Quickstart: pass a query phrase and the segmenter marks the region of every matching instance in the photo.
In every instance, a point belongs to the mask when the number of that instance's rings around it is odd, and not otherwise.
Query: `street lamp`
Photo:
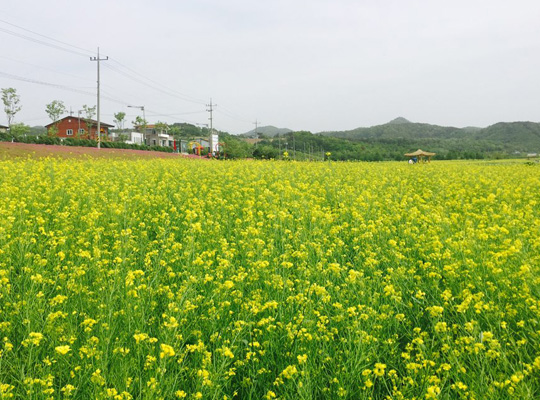
[[[144,126],[144,132],[142,133],[146,133],[146,125],[145,110],[145,106],[135,106],[129,105],[126,107],[131,108],[136,108],[142,110],[143,114]]]

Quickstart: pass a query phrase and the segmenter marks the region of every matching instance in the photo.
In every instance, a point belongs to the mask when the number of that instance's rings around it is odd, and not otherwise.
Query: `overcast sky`
[[[241,134],[254,128],[254,123],[315,132],[327,130],[345,130],[385,123],[398,116],[417,122],[456,126],[486,126],[501,121],[540,120],[540,0],[455,0],[451,1],[421,0],[218,0],[102,0],[84,1],[3,0],[0,16],[0,88],[15,87],[21,98],[22,109],[15,120],[32,126],[49,124],[44,105],[57,98],[76,114],[83,104],[96,104],[96,63],[88,59],[98,47],[109,60],[101,62],[102,94],[101,120],[113,124],[113,112],[125,111],[129,122],[142,112],[126,105],[145,106],[147,121],[208,123],[207,102],[215,102],[214,128]],[[7,124],[2,112],[0,123]],[[35,81],[63,87],[46,86]],[[65,51],[39,42],[70,50]]]

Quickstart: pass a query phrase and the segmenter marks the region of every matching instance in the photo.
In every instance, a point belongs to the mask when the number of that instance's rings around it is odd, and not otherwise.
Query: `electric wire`
[[[82,80],[89,81],[94,81],[93,79],[87,78],[72,74],[55,70],[54,69],[35,64],[24,61],[19,60],[9,57],[1,55],[0,54],[0,58],[6,59],[14,62],[23,64],[38,68],[58,74],[69,76],[75,78]]]
[[[25,82],[30,83],[51,87],[59,89],[73,92],[90,96],[94,97],[96,93],[89,92],[72,87],[41,81],[35,79],[23,77],[0,71],[0,75],[8,78]],[[176,118],[170,114],[164,114],[160,112],[152,110],[146,109],[148,115],[153,116],[170,116],[171,118],[181,122],[186,122],[195,124],[199,124],[197,122],[180,118]],[[117,103],[125,106],[129,105],[126,102],[112,97],[106,96],[102,96],[103,98],[115,103]]]
[[[223,111],[224,107],[219,108],[221,109],[216,108],[216,111],[221,114],[230,118],[233,119],[243,122],[247,123],[251,123],[251,121],[249,121],[246,119],[240,117],[232,113],[227,111],[226,109],[224,110]]]
[[[197,104],[205,105],[205,101],[192,96],[184,94],[143,75],[115,59],[110,58],[108,59],[122,68],[116,67],[109,64],[102,64],[107,68],[129,79],[169,96]],[[61,44],[62,46],[29,36],[7,29],[0,27],[0,31],[16,37],[69,53],[86,57],[93,55],[94,52],[39,33],[17,25],[1,19],[0,22],[57,43]],[[46,82],[19,76],[0,71],[0,75],[12,79],[42,85],[86,95],[95,96],[95,93],[88,92],[74,87]],[[225,107],[221,106],[217,111],[226,116],[243,122],[250,123],[245,118],[229,110]],[[148,111],[155,116],[165,116],[182,121],[199,125],[204,125],[197,122],[174,118],[175,116],[189,114],[187,113],[166,114],[158,113],[153,113],[149,110]],[[118,104],[127,105],[131,103],[109,96],[103,96],[103,98]],[[75,77],[79,79],[87,79],[73,75],[56,71],[53,72]],[[26,62],[11,59],[14,61],[24,63]],[[155,86],[160,86],[167,89],[162,89]],[[0,56],[6,59],[10,59],[8,57]],[[123,71],[121,68],[125,69],[130,72]],[[204,112],[193,112],[193,114]],[[29,63],[25,63],[30,65],[37,66]],[[63,46],[67,46],[73,49],[67,48]]]
[[[154,84],[163,87],[167,88],[167,90],[160,89],[124,71],[119,68],[104,64],[104,66],[115,71],[120,74],[128,78],[153,89],[173,97],[176,97],[185,101],[201,104],[204,104],[204,101],[171,89],[166,86],[146,77],[115,59],[110,58],[111,61]],[[17,28],[42,37],[55,42],[86,52],[87,54],[60,46],[16,32],[0,27],[0,31],[21,38],[59,50],[87,57],[93,54],[93,52],[47,36],[0,19],[0,22],[13,26]]]
[[[82,51],[86,52],[90,55],[94,54],[94,52],[62,41],[53,38],[39,33],[28,29],[9,22],[2,19],[0,19],[0,22],[4,23],[22,30],[33,34],[53,41]]]
[[[193,100],[185,96],[181,96],[170,91],[162,89],[144,81],[144,80],[138,78],[126,72],[115,66],[108,64],[103,64],[103,66],[125,77],[152,89],[172,97],[174,97],[184,101],[199,104],[205,104],[198,101]]]
[[[43,41],[39,39],[34,38],[15,32],[8,30],[4,28],[0,28],[0,32],[8,33],[8,34],[21,38],[40,44],[59,50],[78,55],[86,57],[88,57],[88,55],[77,51],[68,49],[54,44]]]
[[[7,78],[21,81],[45,86],[52,87],[63,90],[69,91],[94,97],[97,95],[91,92],[85,91],[78,88],[74,87],[47,82],[42,81],[30,78],[23,77],[8,73],[0,71],[0,76],[3,76]],[[102,96],[103,98],[113,102],[118,103],[124,105],[129,104],[124,101],[107,96]]]
[[[109,60],[128,70],[142,78],[143,78],[154,84],[165,88],[169,91],[177,94],[185,98],[190,99],[194,102],[202,104],[206,103],[204,102],[206,101],[192,96],[187,95],[171,88],[167,86],[153,80],[143,75],[131,68],[121,63],[117,60],[113,58],[109,58]]]

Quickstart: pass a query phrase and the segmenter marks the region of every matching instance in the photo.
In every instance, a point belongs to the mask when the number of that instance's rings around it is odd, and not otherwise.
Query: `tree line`
[[[244,139],[222,131],[217,131],[225,154],[230,158],[283,159],[306,160],[373,161],[404,160],[404,153],[423,147],[437,154],[436,159],[469,159],[506,158],[514,156],[503,144],[478,139],[456,138],[445,139],[425,137],[419,139],[409,138],[346,138],[316,134],[306,131],[291,132],[270,137],[261,136],[252,143]],[[18,140],[30,133],[31,128],[23,123],[15,123],[15,116],[21,110],[20,97],[14,88],[1,88],[3,106],[8,124],[8,132],[2,139]],[[206,127],[201,127],[186,123],[176,123],[171,125],[158,121],[153,128],[159,131],[166,131],[177,140],[210,136],[210,130]],[[65,104],[59,100],[54,100],[45,106],[45,111],[52,123],[47,132],[48,137],[56,137],[58,132],[56,123],[67,110]],[[120,142],[126,141],[125,126],[126,113],[120,112],[114,114],[117,135]],[[96,115],[96,106],[83,105],[82,110],[78,110],[78,116],[91,125]],[[145,118],[138,116],[131,123],[144,130],[149,125]],[[74,139],[88,139],[84,132]]]

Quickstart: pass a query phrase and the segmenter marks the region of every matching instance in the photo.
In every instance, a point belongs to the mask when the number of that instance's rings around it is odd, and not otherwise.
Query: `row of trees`
[[[301,131],[265,139],[253,145],[237,137],[224,132],[218,132],[229,156],[235,158],[249,158],[274,159],[283,157],[284,152],[287,152],[290,158],[300,160],[323,160],[327,152],[331,152],[333,160],[359,160],[368,161],[403,160],[404,152],[427,146],[436,153],[438,159],[475,159],[508,157],[507,149],[503,145],[475,139],[453,138],[443,140],[439,138],[424,138],[420,139],[406,138],[366,138],[353,140]],[[16,114],[21,110],[20,98],[15,88],[2,88],[1,93],[10,135],[14,138],[26,135],[31,128],[22,123],[14,124]],[[187,139],[200,136],[209,136],[210,129],[185,123],[169,125],[159,121],[155,126],[156,131],[166,131],[177,139]],[[56,123],[67,110],[63,102],[59,100],[54,100],[45,106],[45,111],[53,123],[52,127],[48,131],[49,136],[56,137],[58,132]],[[89,125],[93,124],[96,113],[96,106],[83,105],[78,112]],[[124,141],[124,127],[126,115],[123,111],[114,114],[114,121],[120,141]],[[134,126],[145,130],[148,121],[138,115],[132,122]]]
[[[331,159],[344,161],[348,160],[365,161],[375,161],[404,160],[404,153],[420,148],[426,147],[438,154],[435,159],[479,159],[509,157],[503,146],[492,143],[476,141],[472,143],[463,139],[448,140],[434,139],[366,139],[354,140],[322,135],[304,131],[299,131],[264,139],[256,144],[252,154],[256,158],[281,158],[284,151],[288,152],[290,158],[298,160],[324,160],[327,152],[331,152]]]
[[[2,96],[2,101],[3,103],[9,130],[13,134],[23,134],[25,129],[25,124],[13,124],[15,116],[22,108],[20,104],[20,98],[14,88],[1,88]]]
[[[16,114],[22,109],[20,97],[15,88],[2,88],[1,90],[4,109],[8,125],[8,129],[12,137],[16,137],[23,136],[30,131],[30,127],[22,123],[14,123]],[[54,124],[48,131],[48,136],[56,136],[58,132],[57,127],[55,123],[59,120],[61,116],[68,111],[63,101],[59,100],[54,100],[45,106],[45,112]],[[78,116],[81,117],[89,124],[93,121],[96,115],[96,106],[90,106],[85,104],[78,112]],[[124,130],[124,122],[126,114],[123,112],[114,113],[115,119],[114,121],[120,131]],[[137,120],[137,122],[142,122],[146,125],[145,121],[141,119],[142,121]]]
[[[30,127],[22,123],[14,124],[16,114],[22,109],[20,97],[15,88],[1,88],[2,96],[2,100],[8,124],[9,134],[14,138],[23,136],[30,132]],[[57,136],[58,131],[56,123],[67,110],[63,101],[59,100],[54,100],[45,106],[45,112],[51,120],[53,124],[47,131],[48,135],[52,137]],[[162,122],[157,122],[154,128],[159,131],[167,131],[175,137],[181,137],[186,133],[195,136],[194,134],[201,135],[196,126],[194,130],[189,127],[170,126]],[[124,124],[125,126],[126,112],[118,112],[114,114],[114,121],[120,141],[126,140]],[[81,110],[78,111],[78,115],[89,125],[94,123],[94,119],[96,115],[96,106],[83,105]],[[132,122],[133,125],[144,130],[148,124],[144,118],[137,116]]]
[[[12,140],[26,136],[30,131],[31,128],[23,123],[14,124],[16,115],[22,109],[20,97],[15,88],[1,88],[2,100],[8,124],[9,134]],[[158,131],[166,131],[177,139],[201,136],[206,136],[211,132],[206,128],[200,128],[190,124],[176,124],[170,126],[163,122],[157,122],[154,127]],[[58,129],[56,123],[67,110],[63,101],[59,100],[54,100],[45,106],[45,111],[53,124],[47,131],[49,137],[57,137]],[[241,158],[248,157],[252,155],[248,144],[239,140],[235,140],[229,135],[226,134],[226,145],[235,156]],[[125,112],[118,112],[114,114],[114,121],[120,141],[124,141],[126,137],[124,128],[126,116]],[[83,120],[89,124],[93,122],[96,114],[96,106],[83,105],[81,110],[78,111],[78,116],[83,116]],[[135,127],[145,129],[148,124],[144,118],[137,116],[132,122]]]

